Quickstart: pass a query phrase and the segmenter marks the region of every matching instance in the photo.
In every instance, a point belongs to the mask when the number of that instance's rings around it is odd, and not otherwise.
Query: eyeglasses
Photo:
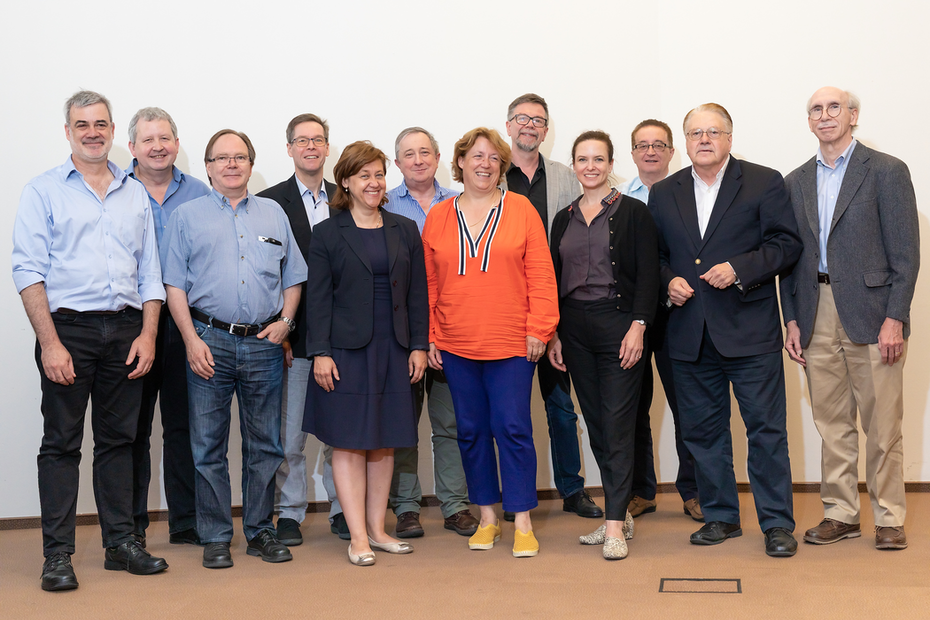
[[[238,165],[242,166],[251,161],[249,157],[245,155],[237,155],[233,156],[221,155],[211,159],[206,160],[211,163],[216,163],[221,166],[225,166],[229,164],[230,161],[234,161]]]
[[[652,148],[657,153],[663,153],[667,148],[671,148],[668,145],[662,142],[657,142],[650,144],[644,143],[640,143],[633,146],[633,150],[640,153],[644,154],[648,153],[649,149]]]
[[[517,114],[509,120],[514,121],[519,125],[526,126],[531,120],[534,127],[539,128],[545,128],[548,124],[548,119],[543,117],[533,117],[523,114]]]
[[[706,130],[700,129],[694,129],[685,134],[688,140],[693,141],[699,141],[705,133],[710,140],[716,140],[724,135],[728,135],[732,132],[722,131],[715,128],[711,128]]]
[[[291,144],[296,146],[300,148],[306,148],[312,142],[314,146],[318,147],[322,147],[326,145],[326,140],[321,137],[308,138],[302,137],[292,139]]]
[[[841,113],[843,106],[838,103],[832,103],[826,109],[827,113],[830,118],[836,118]],[[814,121],[818,121],[822,118],[824,110],[823,106],[815,106],[809,110],[809,118]]]

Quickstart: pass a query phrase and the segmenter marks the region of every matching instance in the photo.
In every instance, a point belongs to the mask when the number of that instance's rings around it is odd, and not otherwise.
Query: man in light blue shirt
[[[678,405],[672,373],[672,366],[665,343],[669,309],[660,303],[653,324],[647,327],[648,350],[643,355],[655,354],[655,362],[673,418],[675,429],[675,441],[679,464],[676,487],[683,501],[683,513],[698,521],[703,520],[697,490],[693,459],[681,436]],[[666,123],[655,119],[647,119],[637,124],[631,135],[633,161],[639,174],[619,188],[622,193],[647,203],[651,186],[669,176],[670,164],[675,152],[672,131]],[[655,470],[650,417],[654,380],[650,364],[646,364],[636,421],[632,496],[628,510],[635,517],[655,511],[657,482]]]
[[[437,498],[440,502],[445,528],[464,536],[471,536],[477,530],[478,522],[468,509],[467,487],[457,440],[457,430],[451,394],[443,372],[427,369],[425,379],[415,386],[417,418],[423,410],[424,390],[428,397],[428,409],[432,430],[434,477]],[[433,206],[449,198],[456,196],[458,192],[440,186],[435,177],[440,157],[438,144],[432,134],[420,127],[410,127],[400,132],[395,142],[395,163],[404,176],[401,184],[387,193],[386,210],[413,219],[421,233],[428,213]],[[418,475],[418,449],[414,448],[395,449],[394,471],[389,500],[389,504],[397,516],[396,534],[400,538],[422,537],[424,531],[419,521],[419,512],[422,495]]]
[[[108,570],[127,570],[133,574],[151,574],[167,569],[165,560],[150,556],[132,536],[132,442],[136,434],[143,384],[138,379],[148,373],[154,357],[158,314],[164,298],[151,210],[144,188],[107,159],[115,133],[109,100],[97,93],[80,90],[65,103],[65,132],[73,153],[64,163],[29,182],[22,193],[13,231],[13,279],[37,338],[36,357],[41,379],[44,433],[37,462],[45,560],[41,588],[51,592],[78,588],[70,557],[75,551],[75,527],[82,439],[88,398],[92,399],[94,442],[93,483]]]
[[[185,344],[189,366],[187,373],[190,408],[190,432],[195,471],[197,531],[204,548],[203,565],[208,568],[227,568],[234,564],[229,550],[233,532],[228,464],[226,457],[233,391],[237,393],[242,437],[243,530],[248,542],[247,553],[272,563],[292,560],[290,552],[277,538],[272,519],[275,473],[283,459],[280,432],[284,353],[282,344],[292,329],[307,268],[284,213],[274,201],[252,195],[247,189],[256,153],[246,134],[227,129],[216,132],[207,145],[204,159],[213,192],[180,206],[172,215],[161,250],[169,306]]]
[[[165,304],[160,314],[155,358],[151,371],[143,378],[143,395],[137,434],[133,447],[133,507],[134,535],[144,545],[148,524],[148,495],[151,476],[150,441],[156,401],[160,404],[163,438],[165,493],[168,507],[169,541],[174,544],[197,544],[195,509],[194,470],[190,444],[188,399],[186,375],[186,352],[178,329]],[[179,150],[176,124],[168,113],[158,107],[146,107],[136,112],[129,124],[129,149],[134,158],[125,172],[144,186],[149,198],[155,224],[155,236],[160,245],[171,213],[181,204],[209,193],[209,189],[202,181],[181,172],[175,165]]]

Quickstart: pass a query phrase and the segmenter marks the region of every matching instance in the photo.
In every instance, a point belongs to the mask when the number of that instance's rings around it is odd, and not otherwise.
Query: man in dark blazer
[[[774,556],[792,556],[796,551],[786,424],[786,404],[775,276],[796,262],[801,246],[781,175],[776,171],[730,157],[732,121],[724,107],[711,103],[695,107],[684,119],[687,151],[693,165],[653,185],[648,202],[658,227],[662,286],[672,306],[668,327],[668,344],[678,396],[683,437],[695,460],[699,493],[706,524],[691,536],[692,544],[711,545],[741,535],[739,503],[734,473],[730,427],[730,387],[731,383],[747,430],[748,446],[748,470],[760,525],[765,534],[765,553]]]
[[[857,409],[866,437],[866,481],[874,515],[876,548],[883,549],[906,548],[902,426],[903,410],[903,370],[910,327],[909,313],[919,267],[919,242],[916,197],[907,166],[899,160],[866,147],[852,138],[859,111],[859,99],[844,90],[830,87],[819,89],[808,102],[808,123],[820,142],[817,154],[785,179],[804,246],[798,265],[781,281],[782,305],[787,329],[786,348],[791,358],[806,368],[813,418],[822,438],[822,472],[821,493],[825,519],[805,533],[805,542],[827,544],[860,536]]]
[[[301,545],[302,541],[300,526],[305,517],[307,506],[307,483],[306,460],[303,452],[307,435],[302,429],[306,391],[312,365],[306,354],[306,299],[303,293],[297,313],[297,325],[285,347],[285,360],[288,366],[284,381],[281,434],[285,457],[276,475],[276,492],[279,515],[276,529],[279,540],[287,546]],[[327,203],[336,191],[335,185],[323,178],[325,161],[329,153],[329,128],[327,122],[315,114],[301,114],[291,120],[286,129],[287,153],[294,160],[295,174],[288,179],[259,193],[258,196],[274,199],[285,211],[301,252],[306,260],[314,226],[334,214]],[[342,513],[337,502],[334,513]],[[327,485],[327,492],[333,488],[331,482]],[[330,499],[335,499],[334,489]]]

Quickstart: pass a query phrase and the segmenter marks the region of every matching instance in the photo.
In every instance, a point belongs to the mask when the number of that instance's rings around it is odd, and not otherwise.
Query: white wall
[[[118,140],[110,157],[122,167],[130,162],[125,131],[132,113],[142,106],[157,105],[171,112],[180,128],[182,168],[205,180],[201,160],[204,143],[216,130],[228,126],[250,134],[258,153],[250,188],[256,192],[292,173],[283,138],[288,119],[308,110],[328,118],[332,127],[330,171],[345,144],[367,138],[389,153],[398,130],[415,123],[433,130],[447,156],[456,138],[481,124],[504,130],[506,106],[516,95],[532,90],[547,98],[553,118],[544,154],[567,163],[572,139],[584,129],[600,128],[612,133],[619,151],[615,170],[622,181],[636,174],[626,147],[631,127],[646,117],[665,119],[676,131],[674,168],[687,164],[679,120],[695,104],[713,100],[726,106],[734,118],[734,154],[788,172],[813,155],[817,143],[806,127],[804,104],[815,88],[830,84],[855,90],[863,101],[858,139],[908,162],[919,198],[930,192],[930,159],[924,110],[930,87],[922,76],[929,57],[925,27],[930,20],[930,7],[902,0],[879,3],[856,0],[833,6],[798,0],[769,3],[708,0],[699,4],[677,0],[638,3],[475,0],[468,2],[251,2],[199,3],[170,0],[154,3],[44,1],[4,8],[6,32],[0,40],[3,135],[0,163],[5,191],[0,198],[0,270],[10,274],[11,231],[21,189],[30,178],[62,162],[69,153],[61,108],[65,99],[80,88],[99,90],[113,101]],[[39,514],[35,459],[42,431],[38,374],[33,357],[34,338],[11,279],[0,290],[0,321],[8,338],[0,382],[0,518]],[[922,277],[912,307],[915,323],[906,364],[905,479],[930,481],[930,435],[925,432],[930,338],[924,328],[930,297]],[[819,481],[819,438],[811,422],[805,381],[797,366],[787,365],[790,450],[795,481]],[[677,468],[671,419],[660,390],[652,414],[660,481],[673,482]],[[543,406],[534,396],[540,488],[552,488]],[[94,512],[90,481],[91,443],[86,441],[79,512]],[[424,492],[432,492],[427,423],[424,418],[421,455]],[[306,450],[316,474],[310,497],[322,498],[318,444],[311,440]],[[745,481],[743,426],[735,421],[738,479]],[[587,447],[584,460],[588,484],[599,484],[596,465]],[[236,488],[240,463],[235,442],[230,465]],[[153,485],[151,507],[164,506],[163,492]],[[401,181],[396,169],[389,170],[389,187]],[[927,207],[919,217],[927,240]],[[448,167],[442,168],[439,180],[450,184]]]

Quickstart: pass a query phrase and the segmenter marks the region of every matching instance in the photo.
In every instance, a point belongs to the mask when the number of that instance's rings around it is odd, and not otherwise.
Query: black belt
[[[232,324],[221,321],[211,317],[197,308],[191,307],[190,312],[192,318],[216,328],[220,329],[234,335],[243,337],[255,335],[259,333],[269,325],[277,321],[280,316],[280,312],[266,321],[259,324]]]
[[[830,278],[829,274],[825,273],[818,273],[818,282],[821,283],[826,284],[830,284]]]
[[[79,311],[67,308],[59,308],[56,312],[60,314],[69,315],[83,315],[106,316],[113,316],[118,315],[129,310],[136,310],[133,308],[127,308],[117,311]]]

